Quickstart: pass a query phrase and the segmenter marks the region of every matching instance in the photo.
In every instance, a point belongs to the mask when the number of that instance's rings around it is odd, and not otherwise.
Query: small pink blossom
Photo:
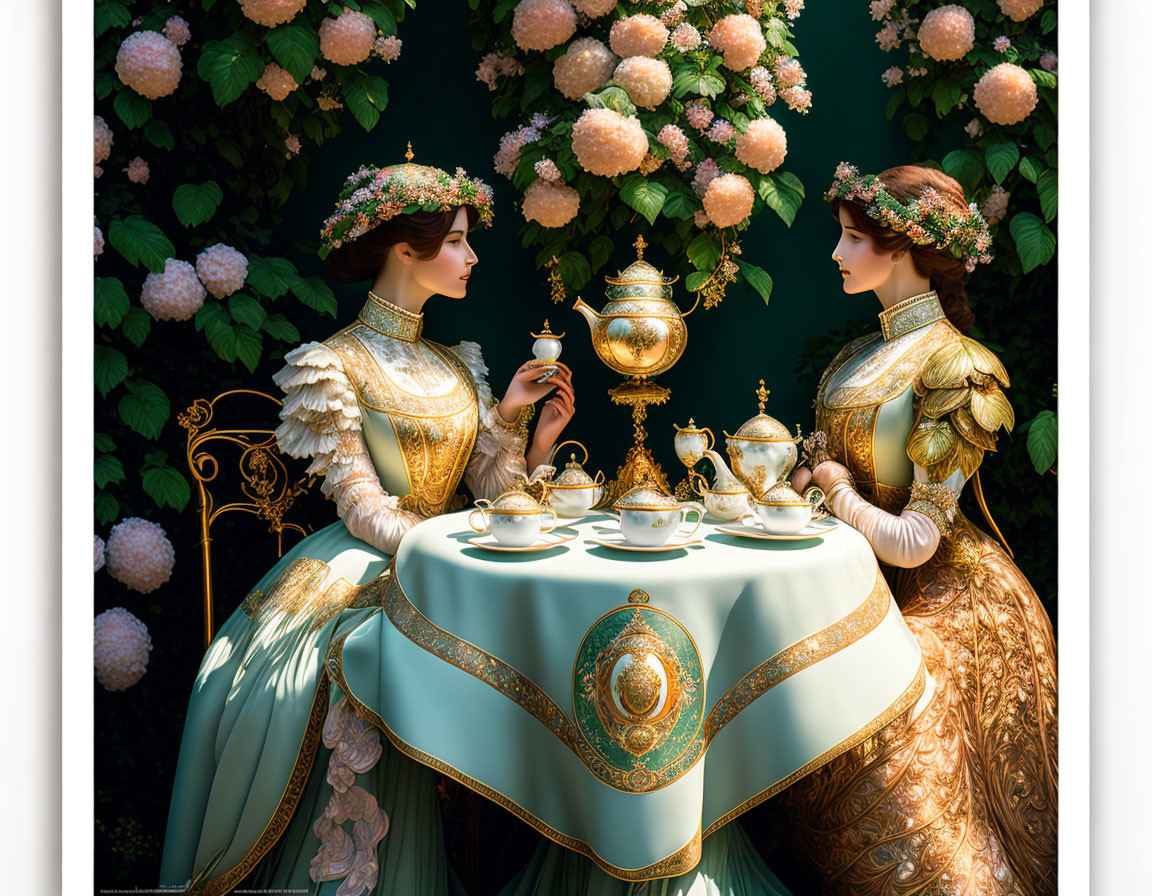
[[[1057,70],[1057,58],[1056,54],[1049,51],[1042,54],[1039,60],[1040,67],[1047,71],[1055,73]]]
[[[783,5],[787,18],[791,20],[797,19],[804,7],[804,0],[785,0]]]
[[[308,77],[311,81],[321,81],[327,76],[327,70],[315,64]]]
[[[977,118],[973,118],[965,125],[964,129],[970,138],[975,139],[979,136],[982,130],[980,122]]]
[[[894,87],[902,82],[904,73],[900,67],[892,66],[887,69],[882,75],[882,79],[887,87]]]
[[[783,99],[789,108],[800,113],[806,113],[810,109],[812,102],[812,95],[810,91],[798,86],[792,86],[779,91],[780,98]]]
[[[702,197],[706,193],[707,188],[711,181],[720,175],[721,171],[715,160],[711,158],[706,158],[698,164],[692,182],[692,188],[697,195]]]
[[[735,127],[729,122],[722,118],[716,118],[706,135],[712,142],[720,144],[725,144],[736,137],[737,131]]]
[[[535,163],[534,168],[537,175],[544,180],[550,183],[562,183],[562,176],[560,170],[554,161],[548,158],[543,158]]]
[[[384,61],[389,63],[394,61],[400,57],[402,45],[402,41],[398,37],[381,35],[374,43],[374,52]]]
[[[178,46],[181,46],[189,40],[191,36],[190,29],[187,21],[178,16],[172,16],[166,22],[162,32],[166,37]]]
[[[671,43],[678,52],[683,53],[696,49],[701,45],[702,39],[698,30],[690,24],[682,23],[676,27],[671,36]]]
[[[711,223],[705,211],[701,209],[695,211],[693,217],[694,226],[700,229],[703,229]]]
[[[688,7],[684,0],[677,0],[677,2],[663,13],[660,17],[661,22],[668,28],[674,28],[682,22],[687,12]]]
[[[285,140],[285,145],[291,154],[299,154],[301,150],[301,144],[298,136],[294,134],[288,134]]]
[[[876,39],[881,49],[887,52],[899,47],[901,42],[901,29],[898,23],[894,21],[888,21],[881,30],[876,34]]]
[[[129,163],[127,169],[127,175],[129,180],[135,183],[144,184],[148,181],[150,174],[149,164],[141,156],[135,156]]]
[[[1006,53],[1012,45],[1010,39],[1006,36],[998,36],[993,42],[993,47],[996,52]]]
[[[671,123],[663,126],[657,137],[657,141],[668,149],[673,163],[682,170],[686,167],[689,150],[689,142],[682,129]]]
[[[792,87],[801,84],[805,78],[805,73],[797,59],[783,55],[778,55],[774,62],[776,83],[779,88]]]
[[[702,132],[709,126],[713,119],[714,113],[709,108],[697,100],[688,104],[685,109],[685,116],[690,126]]]
[[[886,18],[895,2],[895,0],[871,0],[870,7],[871,18],[876,21],[880,21]]]
[[[770,72],[764,66],[756,66],[749,72],[749,80],[756,94],[769,106],[775,102],[777,95]]]

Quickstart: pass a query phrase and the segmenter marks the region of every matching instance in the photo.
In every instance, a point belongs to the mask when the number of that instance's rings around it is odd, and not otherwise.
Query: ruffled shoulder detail
[[[1002,390],[1011,384],[1006,369],[995,354],[974,340],[962,336],[957,340],[942,347],[932,354],[922,368],[912,388],[919,400],[917,417],[907,443],[908,457],[927,471],[931,482],[941,482],[959,468],[966,478],[976,472],[986,451],[995,451],[998,429],[1011,431],[1015,422],[1013,408]]]
[[[471,374],[477,390],[479,404],[482,412],[497,403],[493,396],[487,379],[488,369],[483,357],[480,344],[470,341],[463,341],[450,349],[466,366]]]
[[[337,353],[323,343],[308,342],[285,354],[286,365],[272,377],[274,381],[286,394],[280,412],[282,423],[275,432],[281,451],[292,457],[315,457],[308,473],[323,473],[334,461],[342,432],[357,431],[361,428],[360,412],[355,393]]]

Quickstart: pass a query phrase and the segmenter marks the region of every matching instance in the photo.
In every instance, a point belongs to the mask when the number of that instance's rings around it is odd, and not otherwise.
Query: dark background
[[[648,411],[648,444],[674,484],[685,474],[672,449],[673,422],[685,426],[689,418],[721,435],[755,414],[759,379],[773,391],[766,410],[789,427],[811,429],[816,377],[847,336],[874,324],[879,305],[873,294],[846,296],[831,255],[839,230],[821,197],[841,159],[873,172],[911,160],[903,130],[883,116],[889,93],[879,74],[897,60],[879,51],[865,0],[814,0],[795,23],[796,41],[814,98],[812,111],[802,118],[778,103],[770,110],[788,132],[789,151],[783,167],[799,176],[808,194],[791,229],[766,210],[742,239],[743,257],[767,269],[776,284],[769,304],[745,286],[732,287],[720,307],[688,317],[689,344],[678,364],[657,380],[672,389],[670,403]],[[589,472],[613,476],[633,438],[629,410],[612,404],[605,391],[621,381],[594,356],[585,321],[566,305],[552,304],[546,280],[516,236],[522,222],[511,183],[491,169],[500,136],[519,122],[492,120],[488,89],[474,77],[479,54],[472,50],[463,0],[425,0],[401,23],[402,57],[381,72],[389,81],[390,101],[376,130],[367,134],[348,117],[345,133],[310,151],[307,183],[293,192],[268,253],[290,257],[304,276],[322,275],[322,263],[312,249],[346,175],[362,164],[397,163],[411,140],[417,162],[453,169],[459,165],[490,183],[497,193],[495,225],[470,237],[480,261],[465,301],[434,297],[425,308],[425,336],[450,345],[467,338],[482,344],[494,394],[501,396],[514,370],[531,355],[531,336],[547,317],[555,332],[567,331],[563,359],[573,370],[578,410],[563,437],[580,439],[590,450]],[[194,499],[184,513],[124,507],[163,524],[178,553],[173,579],[153,595],[138,595],[100,575],[98,607],[122,604],[147,623],[155,645],[146,676],[128,692],[111,693],[96,685],[96,887],[155,885],[186,702],[202,654],[199,543]],[[1040,482],[1031,468],[1022,438],[1001,439],[1001,452],[986,456],[981,475],[998,520],[1024,571],[1055,614],[1055,525],[1041,531],[1013,526],[1013,506],[1021,500],[1054,505],[1054,476]],[[448,785],[447,827],[456,861],[490,865],[483,893],[516,870],[537,836],[483,799]],[[217,619],[226,617],[276,558],[275,541],[252,516],[235,514],[223,517],[213,530]],[[993,347],[1009,346],[1041,356],[1045,382],[1055,379],[1055,330],[1025,323],[1052,318],[1038,307],[1019,307],[999,296],[982,307],[981,298],[997,290],[977,276],[969,286],[981,336]],[[249,376],[192,361],[177,380],[163,383],[176,411],[231,387],[277,392],[270,378],[283,362],[272,354]],[[337,320],[307,311],[293,318],[304,340],[323,339],[350,320],[363,302],[368,285],[333,285],[339,304]],[[332,508],[316,492],[300,506],[300,519],[316,529],[332,520]],[[776,855],[772,865],[799,894],[813,891],[801,872]],[[611,271],[630,263],[635,229],[619,233]],[[246,425],[275,426],[269,405],[257,403],[240,412]],[[170,424],[164,446],[174,460],[184,455],[183,431]],[[602,271],[581,294],[596,309],[603,305]],[[1033,275],[1049,280],[1043,302],[1055,305],[1054,263]],[[764,812],[746,820],[768,837],[769,819]],[[685,310],[693,301],[678,283],[674,297]],[[465,837],[480,814],[484,840]],[[668,260],[651,248],[645,255],[660,267]],[[188,334],[189,345],[203,343],[199,334]],[[935,157],[961,143],[958,137]]]

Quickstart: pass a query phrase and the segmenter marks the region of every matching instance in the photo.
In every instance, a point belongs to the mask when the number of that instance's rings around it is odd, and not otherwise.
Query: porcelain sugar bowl
[[[556,512],[550,507],[540,505],[531,495],[519,488],[513,488],[503,493],[494,501],[476,499],[477,508],[468,515],[468,524],[474,531],[481,532],[489,531],[497,542],[508,547],[526,547],[533,543],[541,532],[551,531],[556,523]],[[472,520],[479,513],[485,525],[479,528]],[[543,520],[544,514],[549,514],[553,519]]]
[[[796,464],[798,453],[797,443],[798,437],[790,435],[786,427],[776,419],[764,413],[764,406],[769,394],[762,379],[757,394],[759,401],[759,413],[745,422],[734,434],[723,433],[727,438],[726,447],[733,471],[755,496],[763,495],[766,490],[786,477]]]
[[[582,518],[602,499],[604,487],[603,471],[598,471],[595,478],[589,475],[573,453],[570,461],[559,475],[543,483],[546,489],[547,501],[555,510],[558,516],[571,519]],[[552,454],[554,459],[560,448],[573,443],[584,451],[584,464],[588,459],[587,449],[580,443],[574,440],[568,440],[558,445]]]
[[[752,512],[753,500],[751,494],[739,481],[732,477],[729,488],[721,488],[720,475],[710,489],[705,477],[694,471],[689,472],[693,491],[700,496],[706,509],[713,517],[727,521],[735,521]]]
[[[619,512],[621,532],[629,543],[644,547],[659,547],[668,542],[689,513],[695,511],[697,515],[696,526],[682,534],[686,537],[698,530],[706,509],[697,502],[679,502],[645,481],[629,490],[614,503],[612,508]]]
[[[799,494],[786,483],[780,482],[772,486],[760,497],[754,500],[754,512],[746,515],[747,521],[758,523],[763,530],[770,534],[785,535],[798,533],[813,520],[814,505],[810,500]]]

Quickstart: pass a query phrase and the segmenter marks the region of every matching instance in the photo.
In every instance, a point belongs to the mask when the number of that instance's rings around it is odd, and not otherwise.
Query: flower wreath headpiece
[[[493,216],[493,196],[491,187],[479,179],[469,177],[462,168],[457,168],[454,176],[437,167],[414,164],[410,142],[405,163],[382,168],[364,165],[346,179],[338,198],[334,212],[324,223],[320,236],[322,243],[331,248],[353,241],[375,226],[398,215],[421,211],[441,211],[469,205],[476,209],[482,226],[490,226]]]
[[[990,263],[994,257],[988,251],[993,241],[988,225],[975,203],[970,204],[966,213],[961,214],[954,211],[935,189],[928,186],[919,197],[904,204],[888,193],[877,175],[861,176],[856,167],[843,162],[837,167],[832,185],[824,196],[826,200],[842,199],[860,201],[869,217],[892,229],[906,234],[916,245],[930,245],[947,250],[964,261],[969,272],[975,269],[977,263]]]

